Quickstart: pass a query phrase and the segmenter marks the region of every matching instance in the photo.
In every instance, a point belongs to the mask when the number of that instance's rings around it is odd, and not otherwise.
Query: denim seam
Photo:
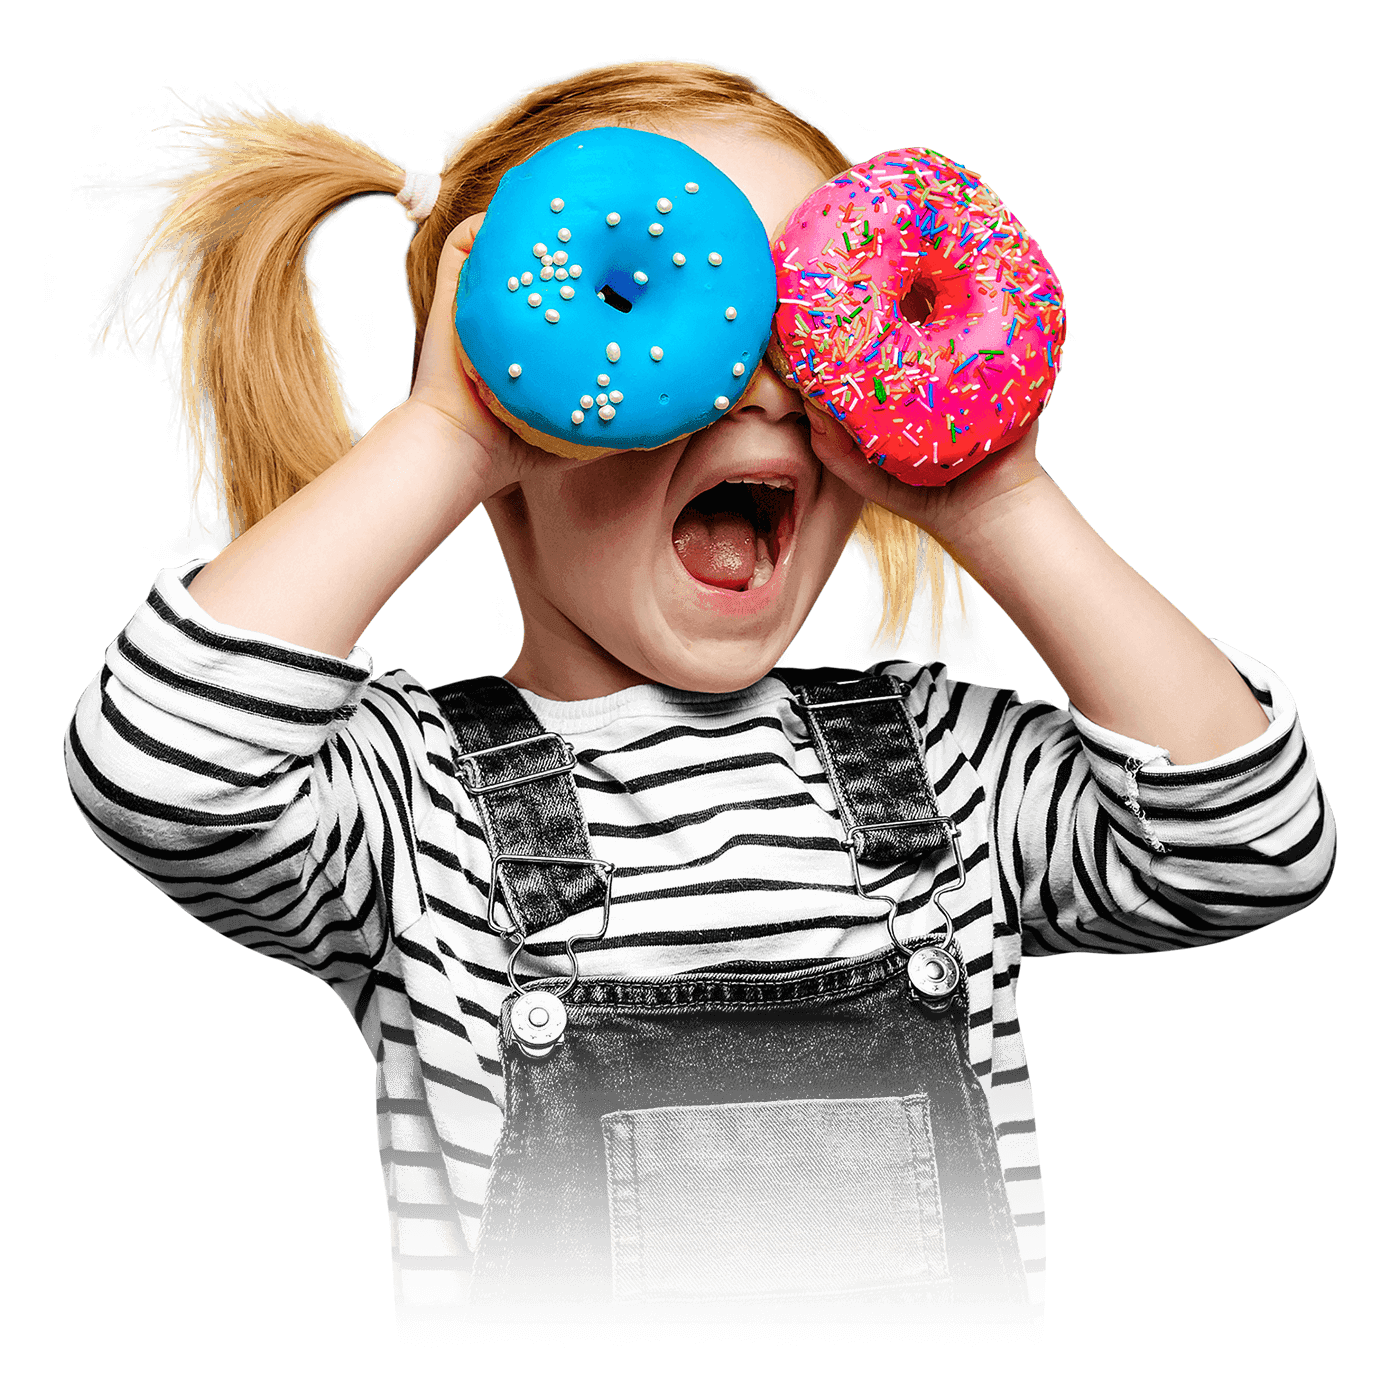
[[[990,1162],[982,1132],[974,1131],[971,1136],[981,1172],[985,1191],[994,1213],[999,1213],[1005,1198],[1005,1180],[1000,1161],[1000,1150],[993,1137],[996,1160]],[[995,1129],[991,1122],[990,1107],[979,1081],[974,1076],[969,1083],[970,1068],[967,1073],[956,1076],[969,1120],[977,1120],[979,1103],[973,1099],[974,1089],[988,1127],[994,1135]],[[1007,1205],[1004,1223],[1010,1233],[1010,1238],[1017,1252],[1015,1260],[1006,1260],[1024,1275],[1018,1236]],[[1004,1242],[999,1241],[999,1247],[1004,1248]],[[963,1060],[968,1058],[964,1049]],[[1000,1187],[1000,1195],[994,1187]]]
[[[905,1096],[902,1101],[909,1158],[910,1183],[915,1205],[920,1238],[920,1251],[929,1281],[936,1282],[947,1276],[946,1247],[943,1237],[941,1214],[941,1197],[932,1145],[932,1125],[927,1094]],[[942,1268],[933,1268],[935,1253]],[[935,1215],[932,1223],[928,1218],[930,1211]]]
[[[519,1193],[516,1187],[518,1176],[509,1169],[507,1160],[511,1152],[514,1126],[521,1121],[521,1087],[518,1076],[510,1073],[507,1058],[510,1053],[506,1017],[502,1016],[498,1028],[497,1043],[499,1060],[503,1067],[504,1103],[501,1132],[488,1173],[478,1234],[478,1247],[473,1256],[472,1280],[476,1279],[483,1246],[490,1240],[493,1250],[500,1237],[508,1250],[513,1247]],[[503,1217],[501,1177],[509,1183]],[[488,1230],[488,1226],[494,1226],[501,1220],[503,1228]]]
[[[618,1298],[620,1282],[631,1273],[636,1292],[645,1293],[645,1277],[640,1224],[639,1177],[635,1125],[627,1114],[619,1114],[611,1127],[604,1118],[603,1131],[610,1223],[610,1239],[614,1298]],[[628,1243],[628,1258],[620,1257],[619,1240],[624,1229]]]

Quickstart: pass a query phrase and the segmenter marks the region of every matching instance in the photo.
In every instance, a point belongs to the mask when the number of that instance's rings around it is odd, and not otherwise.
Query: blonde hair
[[[337,380],[316,316],[304,262],[308,241],[321,220],[342,204],[369,193],[398,194],[406,171],[376,152],[322,125],[306,124],[271,110],[214,114],[195,129],[201,144],[199,166],[171,183],[174,197],[143,251],[140,268],[159,255],[170,256],[169,304],[181,306],[181,395],[202,466],[217,471],[230,529],[240,534],[346,453],[353,443]],[[596,69],[533,91],[465,141],[445,166],[438,200],[411,240],[405,263],[416,324],[414,373],[434,292],[439,258],[450,230],[487,207],[504,172],[568,133],[606,124],[663,127],[681,118],[733,122],[790,147],[830,178],[850,164],[822,132],[784,108],[743,77],[695,64],[631,63]],[[943,605],[943,550],[909,522],[867,501],[855,530],[879,571],[885,598],[879,632],[902,635],[922,580],[930,582],[936,633]]]

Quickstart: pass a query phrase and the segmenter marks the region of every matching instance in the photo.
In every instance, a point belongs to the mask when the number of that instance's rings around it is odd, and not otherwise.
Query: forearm
[[[410,401],[382,418],[348,454],[239,537],[202,569],[189,588],[192,596],[215,620],[340,657],[348,655],[366,626],[391,595],[483,498],[487,454],[440,413]]]
[[[950,527],[941,521],[936,532],[954,557],[1003,608],[1051,668],[1075,706],[1090,719],[1110,730],[1166,749],[1176,764],[1194,763],[1216,757],[1263,733],[1268,718],[1227,658],[1195,626],[1133,570],[1091,528],[1046,473],[1038,469],[1011,490],[988,501]]]

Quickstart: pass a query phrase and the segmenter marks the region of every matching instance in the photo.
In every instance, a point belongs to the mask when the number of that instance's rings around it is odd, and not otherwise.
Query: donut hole
[[[597,296],[609,306],[623,314],[630,313],[634,304],[634,299],[626,296],[617,290],[610,282],[606,282],[597,289]]]
[[[914,325],[920,325],[937,318],[936,288],[930,284],[915,282],[899,300],[899,315],[904,321]]]

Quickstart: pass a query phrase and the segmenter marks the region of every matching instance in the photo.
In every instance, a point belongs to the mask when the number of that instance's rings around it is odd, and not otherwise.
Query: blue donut
[[[687,145],[659,135],[619,127],[579,132],[550,145],[504,175],[459,278],[455,310],[456,333],[475,372],[508,413],[542,434],[588,449],[652,448],[714,423],[742,394],[768,345],[776,302],[776,273],[765,228],[745,195],[726,175]]]

